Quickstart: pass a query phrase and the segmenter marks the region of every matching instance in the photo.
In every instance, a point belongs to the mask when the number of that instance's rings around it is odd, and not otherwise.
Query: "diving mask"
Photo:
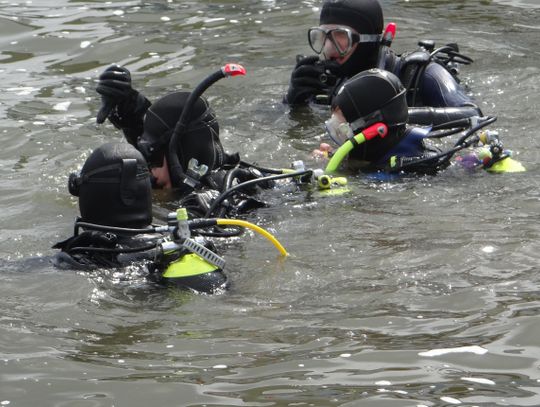
[[[353,131],[349,123],[341,121],[337,116],[333,114],[330,119],[325,121],[326,132],[328,136],[337,146],[341,146],[347,140],[354,136]]]
[[[379,109],[366,117],[362,117],[351,123],[341,120],[335,113],[325,122],[326,132],[329,138],[338,146],[343,145],[347,140],[351,140],[354,136],[372,124],[379,121],[383,121],[383,118]]]
[[[314,52],[318,54],[323,53],[326,41],[329,40],[341,58],[349,53],[353,46],[357,43],[380,42],[380,35],[374,34],[359,34],[346,27],[339,27],[330,29],[326,29],[321,27],[313,27],[308,30],[308,37],[309,43]]]

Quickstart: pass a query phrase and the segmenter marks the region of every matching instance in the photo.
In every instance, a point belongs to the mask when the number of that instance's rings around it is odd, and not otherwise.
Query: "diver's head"
[[[177,152],[181,166],[185,171],[188,163],[191,158],[197,159],[198,163],[207,165],[211,170],[223,164],[223,150],[219,138],[219,126],[213,110],[209,106],[205,98],[198,98],[195,103],[187,120],[187,126],[185,131],[180,137]],[[176,125],[181,115],[190,94],[189,92],[174,92],[163,97],[154,103],[147,111],[144,122],[144,131],[138,143],[138,148],[143,154],[147,161],[150,168],[157,168],[162,167],[169,148],[169,144]]]
[[[336,144],[341,145],[348,139],[375,123],[382,122],[388,126],[388,134],[384,139],[378,138],[372,140],[359,146],[351,154],[358,156],[367,161],[374,161],[397,143],[402,138],[408,117],[408,109],[405,89],[398,77],[387,71],[374,68],[360,73],[346,81],[339,89],[332,102],[333,115],[326,123],[329,136]]]
[[[69,192],[79,198],[79,207],[82,221],[110,226],[133,228],[142,228],[148,226],[152,221],[152,195],[149,172],[143,155],[128,143],[107,143],[95,149],[87,159],[80,173],[71,175],[69,179]]]
[[[359,72],[376,66],[380,40],[383,29],[383,13],[378,0],[325,0],[321,8],[319,27],[311,28],[308,33],[310,45],[315,52],[320,55],[323,60],[338,62],[341,66],[341,71],[344,76],[349,77]]]

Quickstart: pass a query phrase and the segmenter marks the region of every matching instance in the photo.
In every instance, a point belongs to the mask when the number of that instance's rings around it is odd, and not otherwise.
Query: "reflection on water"
[[[158,289],[139,270],[101,271],[91,274],[58,271],[50,266],[51,245],[69,235],[78,206],[65,187],[68,174],[78,169],[91,149],[105,141],[122,139],[111,125],[94,125],[99,102],[94,90],[96,76],[110,63],[121,63],[131,70],[135,87],[153,100],[168,91],[190,88],[227,61],[240,62],[247,67],[248,76],[219,82],[206,93],[218,115],[224,145],[230,151],[238,151],[248,160],[281,168],[300,158],[311,164],[308,154],[318,143],[326,108],[291,113],[281,102],[296,54],[309,52],[305,29],[317,23],[318,1],[83,2],[0,2],[2,91],[0,95],[0,199],[2,234],[0,245],[0,404],[5,405],[85,406],[208,405],[282,406],[375,405],[394,406],[472,405],[538,405],[538,312],[540,305],[538,267],[538,145],[536,141],[539,61],[535,33],[538,29],[538,6],[531,1],[443,2],[434,1],[384,2],[387,21],[397,21],[396,51],[412,50],[419,38],[459,42],[462,51],[476,61],[461,73],[485,112],[500,117],[495,126],[529,171],[524,174],[470,175],[451,169],[438,177],[379,182],[360,177],[350,179],[351,193],[334,196],[292,191],[286,187],[265,193],[270,205],[249,217],[275,234],[292,255],[282,261],[263,238],[249,235],[222,244],[233,288],[226,294],[209,297]]]
[[[539,5],[537,1],[531,0],[495,0],[495,3],[501,4],[503,5],[521,8],[528,9],[535,9],[540,8],[540,3]]]

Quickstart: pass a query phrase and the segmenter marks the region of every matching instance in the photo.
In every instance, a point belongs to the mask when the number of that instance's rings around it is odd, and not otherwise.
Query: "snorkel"
[[[328,163],[325,170],[326,175],[335,173],[342,162],[349,153],[357,146],[376,137],[384,138],[388,133],[388,126],[381,122],[377,122],[356,135],[341,145],[336,151]]]
[[[169,164],[169,168],[172,184],[181,187],[184,185],[190,185],[193,181],[188,178],[182,167],[177,153],[177,149],[183,135],[189,124],[188,119],[195,103],[202,94],[212,85],[219,80],[230,76],[245,75],[246,71],[244,67],[238,64],[229,63],[207,77],[190,93],[185,106],[177,123],[172,134],[167,154],[167,160]],[[206,172],[207,169],[201,168],[201,172]]]
[[[396,31],[396,24],[392,22],[387,25],[384,33],[381,40],[377,64],[377,68],[381,69],[385,69],[386,56],[387,52],[391,45],[395,37]]]

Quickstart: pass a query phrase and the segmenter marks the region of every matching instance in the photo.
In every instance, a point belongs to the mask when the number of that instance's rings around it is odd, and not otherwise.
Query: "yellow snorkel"
[[[372,125],[343,143],[335,152],[326,167],[325,174],[332,174],[336,172],[344,159],[350,152],[354,148],[359,145],[376,137],[384,138],[388,133],[388,128],[383,122],[379,122]]]

